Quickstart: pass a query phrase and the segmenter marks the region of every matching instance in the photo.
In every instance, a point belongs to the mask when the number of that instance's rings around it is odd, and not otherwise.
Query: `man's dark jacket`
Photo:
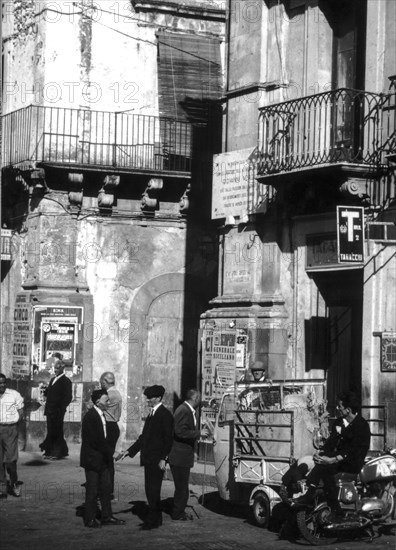
[[[334,423],[332,429],[331,434],[324,444],[323,451],[326,456],[343,456],[343,460],[338,463],[340,471],[355,473],[359,473],[364,463],[365,458],[370,446],[370,428],[368,422],[358,414],[351,423],[345,427],[342,419],[337,419]]]
[[[92,407],[85,415],[82,422],[82,442],[80,456],[80,466],[88,470],[100,472],[105,468],[110,466],[112,462],[113,450],[105,438],[102,420],[98,412]]]
[[[169,462],[172,466],[191,467],[194,465],[194,449],[195,441],[200,437],[200,430],[195,427],[193,413],[190,407],[184,402],[176,410],[174,416],[174,439],[172,448],[169,457]]]
[[[68,406],[72,400],[72,382],[66,375],[62,375],[54,384],[55,377],[51,378],[50,382],[44,393],[46,400],[44,412],[44,416],[56,412],[65,413]]]
[[[166,407],[161,404],[156,410],[154,415],[146,418],[142,433],[136,441],[127,451],[130,457],[135,456],[140,450],[140,459],[141,465],[152,464],[158,464],[160,460],[166,460],[172,447],[173,439],[173,417],[171,413]]]

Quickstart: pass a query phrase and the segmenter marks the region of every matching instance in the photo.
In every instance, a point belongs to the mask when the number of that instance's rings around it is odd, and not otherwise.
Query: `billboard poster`
[[[236,342],[236,331],[223,331],[214,331],[213,336],[212,368],[213,378],[213,397],[219,400],[228,388],[233,387],[235,379]]]
[[[56,359],[55,353],[61,355],[66,365],[65,370],[66,375],[71,376],[75,382],[82,379],[83,325],[83,307],[61,305],[57,306],[50,306],[34,306],[33,311],[33,319],[34,335],[32,351],[33,377],[43,378],[53,376]]]
[[[13,353],[12,372],[14,377],[24,377],[30,375],[30,362],[32,339],[31,323],[32,319],[32,308],[30,302],[30,295],[27,293],[19,293],[16,297],[14,312],[13,335]]]
[[[242,356],[245,352],[241,347],[243,343],[237,344],[237,334],[236,330],[217,330],[215,328],[204,330],[202,341],[202,357],[201,380],[202,393],[201,424],[208,423],[214,425],[216,413],[220,404],[221,398],[226,391],[234,391],[234,387],[236,372],[237,350],[237,345],[239,345],[238,352],[238,362],[241,367],[244,362]]]
[[[338,258],[338,263],[362,263],[364,260],[364,207],[337,206],[337,236]]]

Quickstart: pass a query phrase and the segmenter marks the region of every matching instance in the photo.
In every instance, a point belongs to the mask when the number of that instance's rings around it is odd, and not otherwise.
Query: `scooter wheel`
[[[298,529],[303,538],[312,545],[316,546],[327,545],[336,542],[337,537],[328,536],[323,527],[325,520],[325,518],[330,512],[328,508],[322,508],[316,511],[304,510],[297,512],[296,519]]]

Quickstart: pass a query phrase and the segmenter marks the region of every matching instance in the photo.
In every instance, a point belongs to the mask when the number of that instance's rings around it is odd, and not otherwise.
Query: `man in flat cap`
[[[133,457],[140,451],[141,464],[144,468],[145,488],[146,496],[148,503],[148,514],[142,526],[142,530],[150,530],[159,527],[162,523],[161,500],[161,490],[162,482],[168,456],[173,444],[173,415],[162,403],[162,399],[165,392],[164,386],[156,385],[145,388],[144,392],[150,411],[145,422],[142,433],[133,445],[117,457],[117,461],[128,456]]]
[[[266,380],[266,370],[264,364],[264,362],[260,361],[255,361],[250,368],[251,372],[252,372],[253,380],[254,383],[258,382],[262,382]]]
[[[239,408],[243,410],[254,409],[260,409],[265,408],[262,393],[262,389],[254,387],[247,387],[239,396]],[[251,376],[252,378],[242,380],[248,384],[254,384],[268,381],[267,378],[264,362],[257,360],[250,366]]]

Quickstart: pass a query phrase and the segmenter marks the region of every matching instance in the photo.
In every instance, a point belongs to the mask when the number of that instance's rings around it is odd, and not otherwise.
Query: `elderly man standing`
[[[82,441],[80,459],[80,465],[85,469],[86,481],[85,515],[84,520],[85,526],[89,528],[97,528],[103,525],[124,525],[126,522],[113,516],[111,504],[111,484],[109,467],[113,460],[113,451],[108,442],[107,423],[103,415],[109,404],[109,400],[106,390],[93,390],[91,397],[93,406],[85,415],[82,422]],[[101,523],[96,522],[97,499],[98,495],[101,503]]]
[[[54,367],[55,375],[50,381],[48,387],[43,391],[46,398],[44,413],[47,419],[47,435],[44,441],[40,444],[40,448],[44,453],[44,457],[53,460],[60,459],[68,456],[68,447],[64,437],[64,429],[63,425],[65,412],[72,399],[72,382],[64,373],[65,364],[62,359],[58,359]]]
[[[148,503],[148,514],[142,526],[142,530],[150,530],[159,527],[162,523],[161,498],[161,492],[162,482],[168,456],[172,446],[173,440],[173,418],[172,414],[161,402],[166,389],[159,385],[155,385],[146,388],[144,391],[150,410],[145,422],[142,433],[133,445],[117,457],[117,461],[128,455],[133,458],[140,450],[141,459],[141,463],[144,467],[145,488],[146,496]]]
[[[108,407],[103,411],[107,424],[107,442],[112,448],[114,453],[120,433],[118,423],[120,419],[122,411],[122,397],[119,391],[115,387],[115,377],[113,373],[108,370],[101,375],[100,380],[101,388],[107,391],[108,399]],[[114,461],[112,460],[109,466],[112,489],[112,498],[114,498],[114,479],[115,475],[114,466]]]
[[[189,497],[189,480],[190,470],[194,463],[194,448],[196,440],[201,436],[206,437],[209,433],[207,428],[199,429],[196,416],[196,410],[200,403],[201,395],[197,389],[189,389],[186,394],[186,399],[176,410],[174,414],[174,439],[172,448],[169,457],[169,461],[175,486],[174,503],[172,515],[172,519],[184,521],[190,519],[185,512]]]
[[[18,483],[17,470],[18,448],[18,423],[22,416],[24,402],[22,396],[15,390],[6,387],[6,376],[0,372],[0,499],[7,498],[6,481],[6,469],[10,477],[10,494],[16,497],[20,497],[20,489]]]

